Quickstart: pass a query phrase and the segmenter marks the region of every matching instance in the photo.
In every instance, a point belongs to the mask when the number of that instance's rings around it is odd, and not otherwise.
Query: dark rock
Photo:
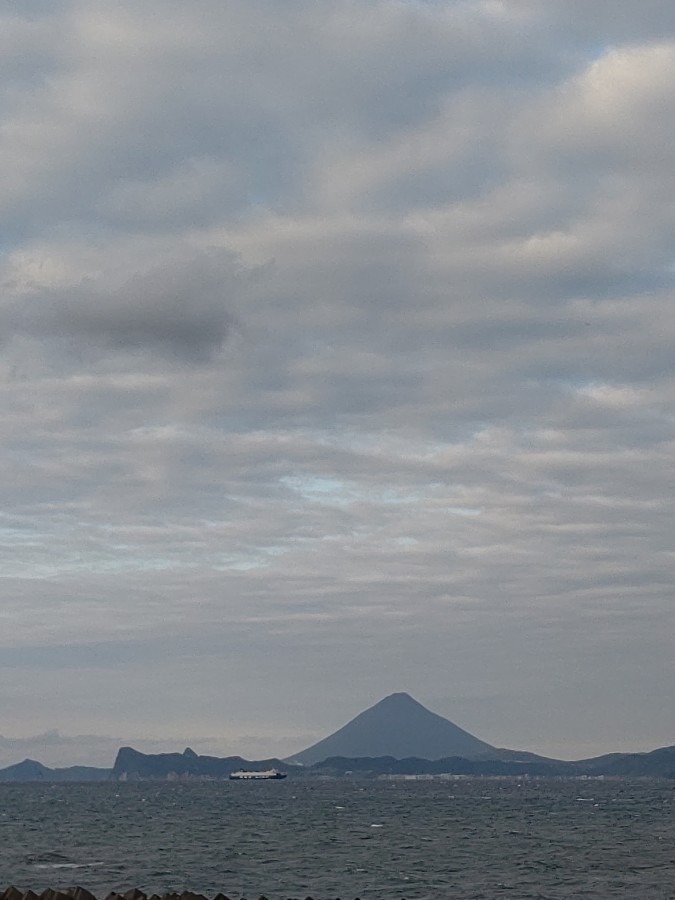
[[[19,900],[23,897],[23,893],[19,889],[12,885],[7,887],[4,892],[0,896],[0,900]]]
[[[48,888],[40,894],[40,900],[71,900],[70,896],[65,892]]]
[[[73,886],[66,891],[66,894],[73,900],[97,900],[97,898],[90,892],[86,889],[80,886]]]
[[[134,888],[125,892],[122,896],[123,900],[147,900],[147,895],[138,888]]]

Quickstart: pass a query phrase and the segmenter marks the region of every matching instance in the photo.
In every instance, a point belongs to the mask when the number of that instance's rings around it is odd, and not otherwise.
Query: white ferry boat
[[[285,779],[287,775],[275,769],[269,769],[271,770],[257,771],[251,771],[241,770],[230,773],[229,778],[231,780],[276,780]]]

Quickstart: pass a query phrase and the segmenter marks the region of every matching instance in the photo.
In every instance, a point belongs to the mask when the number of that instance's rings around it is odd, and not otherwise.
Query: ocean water
[[[370,900],[451,898],[455,900],[609,898],[652,900],[675,897],[675,782],[662,781],[519,781],[483,779],[409,782],[288,780],[280,782],[251,782],[22,785],[0,784],[0,890],[12,883],[24,890],[83,885],[98,896],[135,887],[158,893],[187,889],[211,896],[220,891],[233,898],[333,898]]]

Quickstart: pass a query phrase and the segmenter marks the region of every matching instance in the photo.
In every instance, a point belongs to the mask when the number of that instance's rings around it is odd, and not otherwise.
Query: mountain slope
[[[385,698],[375,705],[361,713],[337,731],[315,744],[292,756],[288,761],[310,765],[330,757],[369,757],[392,756],[397,758],[418,757],[431,760],[452,756],[473,757],[495,751],[493,747],[470,734],[448,720],[430,711],[406,693],[395,693]]]

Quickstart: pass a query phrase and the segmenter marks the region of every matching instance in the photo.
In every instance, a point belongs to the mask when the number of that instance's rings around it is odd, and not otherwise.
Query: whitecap
[[[101,864],[98,862],[91,862],[83,864],[71,863],[47,863],[35,864],[33,868],[40,869],[82,869]]]

